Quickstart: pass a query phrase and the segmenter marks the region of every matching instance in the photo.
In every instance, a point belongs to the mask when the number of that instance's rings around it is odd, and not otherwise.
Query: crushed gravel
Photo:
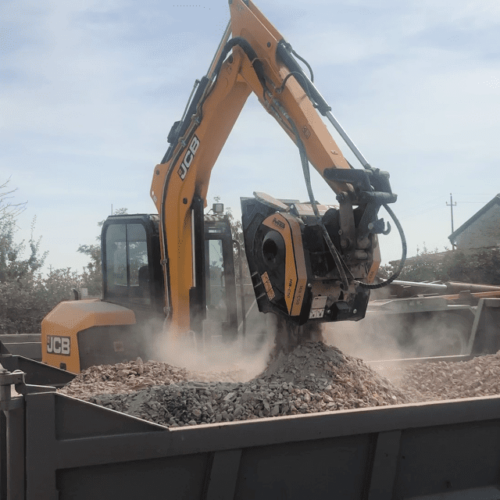
[[[230,371],[194,372],[163,363],[138,361],[110,366],[90,367],[59,392],[157,423],[171,427],[330,411],[427,401],[496,395],[500,394],[500,353],[475,358],[466,362],[429,362],[403,367],[397,365],[377,367],[377,372],[357,358],[345,355],[338,349],[320,342],[311,342],[300,346],[290,353],[277,356],[257,378],[241,383],[244,372],[237,370]]]
[[[57,392],[86,400],[97,394],[123,394],[137,391],[154,386],[176,384],[188,381],[207,381],[235,382],[244,377],[246,372],[239,370],[200,372],[191,371],[164,363],[152,361],[143,362],[140,357],[135,361],[110,365],[102,365],[90,367],[81,373],[69,384]]]
[[[234,382],[239,373],[195,373],[161,363],[140,361],[112,366],[95,367],[85,371],[60,392],[154,422],[172,427],[299,414],[406,403],[413,402],[413,397],[396,387],[357,358],[343,355],[338,349],[319,342],[312,342],[296,348],[292,353],[278,355],[258,377],[247,382]]]
[[[496,354],[475,357],[469,361],[453,362],[431,362],[412,365],[403,370],[398,368],[392,377],[394,382],[414,398],[422,401],[443,400],[500,395],[500,351]]]

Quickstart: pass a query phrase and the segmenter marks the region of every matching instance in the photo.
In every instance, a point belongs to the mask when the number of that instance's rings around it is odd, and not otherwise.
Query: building
[[[449,236],[450,242],[460,250],[465,250],[500,246],[500,194],[498,194],[487,204]]]

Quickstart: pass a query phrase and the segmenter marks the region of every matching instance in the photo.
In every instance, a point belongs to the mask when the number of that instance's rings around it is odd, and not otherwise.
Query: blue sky
[[[60,0],[3,0],[0,4],[0,182],[10,177],[12,187],[18,188],[13,201],[28,201],[27,209],[20,218],[20,237],[28,237],[30,220],[37,215],[36,234],[43,236],[42,247],[49,251],[48,265],[80,269],[87,260],[75,251],[80,243],[93,243],[99,231],[96,223],[109,215],[111,207],[127,207],[130,213],[155,211],[149,192],[153,169],[167,148],[166,138],[173,122],[180,118],[195,79],[205,74],[230,16],[226,0],[222,1],[90,0],[71,2]],[[317,87],[330,103],[334,113],[372,165],[390,171],[393,188],[400,198],[394,208],[406,230],[411,255],[421,246],[443,249],[450,233],[449,192],[456,198],[455,229],[500,191],[500,3],[496,0],[470,1],[320,0],[300,1],[270,0],[256,4],[302,56],[314,66]],[[254,99],[250,98],[214,169],[208,197],[218,196],[238,214],[240,196],[251,196],[253,191],[264,191],[276,197],[307,199],[297,148]],[[381,241],[384,261],[397,259],[400,251],[396,234]],[[331,204],[335,198],[318,176],[312,178],[317,200]],[[350,159],[346,145],[338,143]]]

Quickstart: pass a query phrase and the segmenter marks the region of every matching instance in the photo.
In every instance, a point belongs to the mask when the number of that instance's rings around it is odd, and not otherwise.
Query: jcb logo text
[[[70,337],[50,336],[50,334],[47,338],[47,353],[54,354],[65,355],[70,356]]]
[[[194,135],[191,141],[190,145],[178,170],[178,173],[181,179],[184,180],[190,167],[200,144],[200,142],[196,135]]]

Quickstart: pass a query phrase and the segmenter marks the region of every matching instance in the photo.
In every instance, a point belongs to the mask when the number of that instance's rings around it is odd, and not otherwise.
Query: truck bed
[[[13,496],[1,497],[29,500],[166,499],[392,499],[434,500],[441,499],[500,500],[500,397],[492,397],[345,411],[170,429],[55,393],[28,394],[21,408],[7,412],[8,453],[11,458],[7,475]]]

